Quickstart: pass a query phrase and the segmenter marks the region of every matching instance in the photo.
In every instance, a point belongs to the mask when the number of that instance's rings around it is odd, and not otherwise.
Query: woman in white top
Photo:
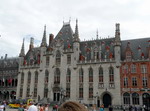
[[[4,111],[4,104],[0,104],[0,111]]]

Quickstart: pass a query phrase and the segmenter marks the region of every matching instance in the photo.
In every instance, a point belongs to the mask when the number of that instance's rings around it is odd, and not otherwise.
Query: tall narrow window
[[[124,87],[128,87],[128,78],[126,76],[124,79]]]
[[[126,92],[126,93],[123,94],[124,105],[125,104],[130,104],[130,94]]]
[[[44,97],[47,98],[48,96],[48,89],[46,89],[48,88],[44,89]]]
[[[21,84],[24,84],[24,73],[22,73],[21,76]]]
[[[110,83],[114,82],[114,71],[113,67],[110,67],[109,70],[109,81]]]
[[[103,68],[101,66],[99,69],[99,82],[102,83],[103,83]]]
[[[83,83],[84,73],[82,68],[80,68],[79,71],[79,82],[82,83]]]
[[[38,82],[38,72],[36,70],[35,75],[35,84],[39,83]]]
[[[71,64],[71,55],[67,55],[67,64]]]
[[[59,68],[56,68],[54,76],[54,84],[60,84],[60,72]]]
[[[45,84],[47,84],[49,79],[49,73],[47,69],[45,72]]]
[[[28,78],[27,83],[30,84],[31,82],[31,72],[28,72]]]
[[[56,52],[56,65],[60,65],[61,59],[61,54],[59,50]]]
[[[132,101],[133,105],[139,105],[139,94],[137,93],[133,93],[132,96]]]
[[[46,56],[46,66],[49,66],[49,56]]]
[[[133,64],[131,66],[131,73],[136,73],[136,66],[137,65]]]
[[[143,64],[141,66],[141,73],[145,74],[146,72],[147,74],[147,65]]]
[[[83,87],[80,87],[79,90],[79,98],[83,98]]]
[[[93,88],[89,88],[89,98],[93,98]]]
[[[132,86],[136,87],[137,85],[137,81],[136,77],[133,77],[132,80]]]
[[[147,82],[147,78],[145,77],[142,78],[143,87],[147,87],[148,83]]]
[[[23,88],[20,88],[20,96],[22,99],[23,89]]]
[[[35,86],[34,91],[33,95],[34,93],[34,95],[32,96],[37,97],[37,88]]]
[[[71,77],[71,73],[70,69],[67,69],[66,82],[69,83],[70,83]]]
[[[93,82],[93,69],[91,68],[89,68],[89,82]]]
[[[70,87],[67,87],[66,90],[66,97],[69,98],[70,98]]]

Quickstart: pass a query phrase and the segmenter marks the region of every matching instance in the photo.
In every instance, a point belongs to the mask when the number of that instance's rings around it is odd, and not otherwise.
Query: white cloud
[[[86,39],[87,40],[94,38],[96,38],[96,30],[99,29],[99,36],[104,37],[110,36],[114,36],[115,28],[115,23],[119,22],[121,25],[121,35],[122,39],[128,39],[132,38],[133,39],[141,37],[150,37],[150,21],[149,23],[150,15],[150,10],[149,6],[150,2],[149,0],[140,1],[142,0],[84,0],[27,0],[1,0],[0,7],[0,35],[3,35],[0,39],[0,56],[5,55],[3,54],[8,53],[8,56],[15,56],[19,55],[23,37],[27,38],[25,43],[26,47],[26,51],[28,50],[29,42],[29,35],[34,36],[37,45],[39,45],[43,35],[43,28],[46,23],[47,27],[47,35],[52,32],[55,36],[62,26],[63,20],[67,22],[71,16],[71,25],[74,31],[75,25],[75,19],[78,18],[79,22],[79,31],[81,39],[82,40]]]

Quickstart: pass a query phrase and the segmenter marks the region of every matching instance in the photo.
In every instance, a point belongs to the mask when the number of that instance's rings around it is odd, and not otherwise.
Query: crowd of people
[[[32,102],[31,102],[29,107],[25,106],[22,103],[18,109],[18,111],[89,111],[89,107],[88,109],[87,106],[84,105],[80,103],[72,101],[69,101],[64,103],[60,106],[56,105],[58,104],[54,105],[50,110],[50,108],[48,104],[40,104]],[[133,106],[131,105],[127,107],[125,106],[122,107],[122,111],[149,111],[147,107],[144,105],[140,107],[141,106]],[[99,107],[101,108],[96,108],[98,107],[94,106],[93,107],[90,111],[104,111],[104,104],[103,104]],[[5,111],[6,104],[7,103],[4,102],[0,103],[0,111]],[[109,111],[113,111],[113,106],[109,105],[108,109]]]

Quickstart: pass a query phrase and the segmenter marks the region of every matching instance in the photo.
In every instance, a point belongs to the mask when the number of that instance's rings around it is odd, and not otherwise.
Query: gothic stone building
[[[91,105],[93,104],[97,104],[97,106],[104,103],[106,108],[109,104],[116,105],[121,105],[121,95],[120,76],[121,58],[122,54],[121,51],[123,47],[121,45],[122,42],[120,38],[120,25],[116,23],[115,37],[107,38],[103,39],[99,39],[97,34],[97,39],[88,41],[80,41],[78,30],[78,24],[76,20],[75,32],[74,33],[69,23],[64,23],[61,29],[55,37],[54,37],[53,33],[49,35],[49,44],[47,44],[46,37],[46,27],[45,25],[42,41],[40,47],[34,47],[34,40],[32,37],[31,39],[28,52],[25,55],[24,50],[24,41],[22,47],[20,54],[20,62],[18,79],[17,94],[17,98],[21,98],[23,99],[27,98],[31,98],[37,101],[41,100],[43,98],[47,98],[51,101],[60,102],[60,103],[66,100],[72,100]]]
[[[0,62],[0,101],[7,100],[5,101],[9,101],[15,99],[16,99],[17,84],[18,78],[17,80],[18,74],[19,63],[19,59],[18,57],[12,58],[7,58],[7,54],[6,53],[5,58],[1,57]]]

